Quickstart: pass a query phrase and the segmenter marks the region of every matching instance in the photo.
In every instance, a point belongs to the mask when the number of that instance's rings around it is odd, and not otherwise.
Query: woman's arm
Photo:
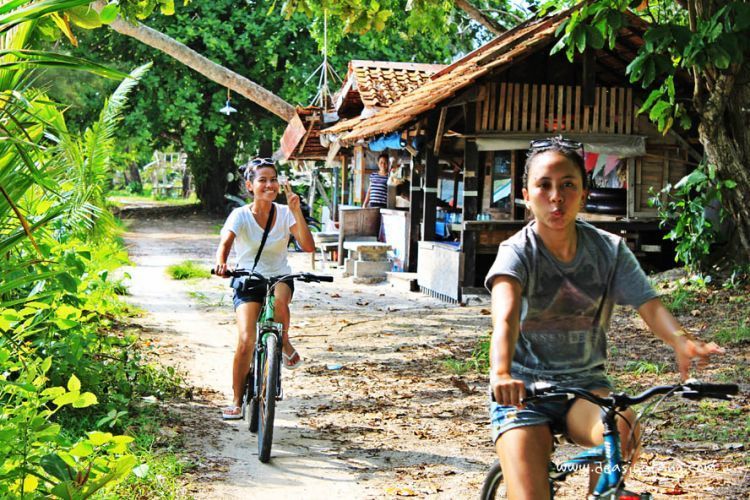
[[[227,261],[236,235],[231,231],[228,230],[223,232],[221,239],[216,252],[216,258],[215,273],[222,277],[226,277],[227,265]]]
[[[315,246],[313,238],[301,209],[301,205],[299,196],[293,192],[287,181],[284,186],[286,196],[287,204],[295,219],[295,223],[290,229],[301,249],[306,252],[315,252]]]
[[[683,330],[672,314],[668,311],[659,298],[655,298],[646,302],[638,308],[638,312],[654,334],[674,349],[681,380],[687,379],[692,359],[699,358],[699,365],[705,365],[709,359],[711,355],[724,353],[724,350],[714,343],[704,343]]]
[[[490,384],[497,403],[503,405],[511,405],[520,406],[522,400],[525,396],[525,389],[522,381],[513,379],[511,375],[511,364],[520,329],[521,285],[517,280],[509,276],[502,275],[495,278],[492,285],[492,312],[493,330],[490,347]]]

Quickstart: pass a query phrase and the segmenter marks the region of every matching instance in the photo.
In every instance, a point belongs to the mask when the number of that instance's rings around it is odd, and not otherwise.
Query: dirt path
[[[271,464],[258,463],[256,439],[242,423],[221,422],[218,409],[230,398],[230,366],[235,336],[231,299],[225,281],[214,279],[180,282],[169,279],[163,270],[170,264],[192,258],[209,268],[218,238],[218,221],[194,215],[168,218],[131,220],[125,238],[135,265],[129,269],[131,300],[149,313],[139,320],[160,361],[184,368],[194,389],[192,400],[173,404],[179,422],[164,431],[182,438],[189,453],[198,462],[189,489],[196,498],[376,498],[406,496],[429,498],[476,498],[484,475],[494,458],[486,421],[485,377],[471,372],[458,376],[443,368],[440,359],[465,356],[489,331],[488,305],[451,306],[420,294],[399,290],[391,285],[354,285],[350,279],[339,278],[332,284],[301,284],[294,295],[292,336],[307,364],[294,372],[284,371],[285,398],[278,407]],[[687,498],[731,498],[728,488],[744,480],[736,470],[725,470],[710,483],[717,495],[691,495],[706,479],[686,477]],[[565,485],[561,498],[583,498],[582,479]],[[309,255],[293,254],[292,268],[309,271]],[[633,481],[635,490],[655,490],[650,477],[647,484]],[[671,457],[653,454],[650,464],[656,467]]]

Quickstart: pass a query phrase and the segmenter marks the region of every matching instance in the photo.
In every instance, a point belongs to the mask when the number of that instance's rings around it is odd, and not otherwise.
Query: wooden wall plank
[[[600,104],[599,125],[599,129],[602,133],[607,132],[607,125],[608,107],[609,101],[608,96],[607,89],[602,86],[599,90],[600,96],[599,102]]]
[[[595,93],[594,106],[592,112],[591,132],[599,132],[599,124],[600,102],[600,92],[595,89],[594,95]]]
[[[514,95],[515,97],[513,103],[513,117],[512,130],[515,131],[519,130],[520,101],[521,85],[522,84],[516,83],[512,86],[514,86]]]
[[[616,122],[617,126],[616,133],[625,134],[625,88],[618,88],[618,94],[617,113]]]
[[[503,82],[500,85],[500,102],[498,103],[497,118],[497,130],[504,130],[505,124],[505,104],[507,83]]]
[[[539,126],[538,130],[543,132],[547,132],[547,119],[546,115],[547,103],[547,85],[540,85],[540,103],[539,122]]]
[[[572,108],[573,86],[566,86],[565,89],[566,95],[566,99],[564,121],[564,129],[569,133],[572,129]]]
[[[616,114],[617,92],[617,88],[609,88],[610,100],[609,117],[607,129],[609,133],[615,133],[615,118]]]
[[[505,115],[505,121],[504,130],[509,132],[512,128],[512,108],[514,93],[514,86],[512,83],[508,83],[507,88],[507,95]]]
[[[530,89],[531,91],[531,107],[529,115],[529,131],[537,131],[538,129],[537,125],[538,121],[537,116],[537,101],[539,86],[537,85],[531,85]]]
[[[497,86],[495,81],[490,84],[490,98],[489,113],[488,130],[492,131],[496,130],[496,118],[497,96]]]
[[[562,130],[562,126],[564,107],[564,85],[557,85],[557,107],[555,125],[555,131],[558,132]]]
[[[489,84],[484,84],[485,92],[484,106],[482,112],[481,130],[485,132],[488,128],[489,110],[490,99],[489,88]]]
[[[549,85],[548,88],[549,99],[548,114],[548,118],[547,131],[552,133],[555,129],[554,112],[555,102],[555,85]]]
[[[529,99],[530,101],[529,90],[529,84],[524,82],[522,89],[522,103],[521,110],[522,108],[521,123],[521,131],[527,131],[528,127]]]
[[[631,134],[633,127],[633,118],[634,114],[632,98],[632,89],[627,87],[626,92],[625,115],[625,134]]]
[[[582,127],[581,126],[581,98],[582,90],[581,86],[575,86],[575,94],[574,109],[572,127],[573,130],[580,131]]]

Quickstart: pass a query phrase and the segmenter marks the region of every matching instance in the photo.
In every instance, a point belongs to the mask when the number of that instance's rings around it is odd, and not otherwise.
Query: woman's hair
[[[385,153],[381,153],[378,157],[378,161],[381,158],[385,158],[390,164],[390,158],[388,154],[384,152]]]
[[[559,136],[546,139],[531,141],[526,160],[522,179],[524,188],[528,188],[528,174],[532,163],[535,158],[543,153],[552,152],[559,154],[571,161],[574,165],[578,167],[582,180],[582,185],[584,190],[588,188],[588,179],[586,174],[585,163],[582,155],[584,146],[580,143],[564,139]]]
[[[250,181],[254,180],[256,174],[259,169],[264,168],[272,168],[278,175],[278,171],[275,164],[274,160],[270,158],[255,158],[247,163],[242,169],[243,176],[246,181]]]

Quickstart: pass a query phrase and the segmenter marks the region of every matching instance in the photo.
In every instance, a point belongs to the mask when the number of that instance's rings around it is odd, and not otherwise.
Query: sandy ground
[[[230,373],[235,334],[231,298],[225,281],[215,278],[182,282],[171,280],[165,273],[166,266],[191,258],[210,268],[218,238],[218,221],[197,214],[158,219],[130,219],[125,237],[134,266],[125,269],[130,275],[130,300],[148,313],[137,320],[161,362],[181,367],[194,388],[192,400],[173,403],[179,422],[165,431],[181,437],[191,458],[198,463],[186,488],[194,498],[376,498],[404,496],[427,498],[476,498],[486,471],[494,459],[488,431],[485,392],[486,376],[471,372],[458,376],[443,368],[441,360],[453,356],[463,358],[490,330],[488,303],[479,301],[467,307],[453,306],[390,284],[357,285],[334,270],[326,270],[337,278],[333,283],[298,285],[292,309],[292,337],[306,364],[295,372],[283,371],[285,399],[278,404],[271,463],[262,465],[257,459],[257,441],[242,422],[223,422],[218,410],[230,400]],[[727,487],[748,480],[732,469],[708,483],[693,472],[680,479],[687,493],[680,498],[732,498]],[[634,490],[666,491],[673,480],[645,478],[631,482]],[[559,498],[583,498],[582,478],[562,487]],[[293,269],[310,270],[309,254],[291,254]],[[656,453],[646,454],[652,466],[660,463]]]

